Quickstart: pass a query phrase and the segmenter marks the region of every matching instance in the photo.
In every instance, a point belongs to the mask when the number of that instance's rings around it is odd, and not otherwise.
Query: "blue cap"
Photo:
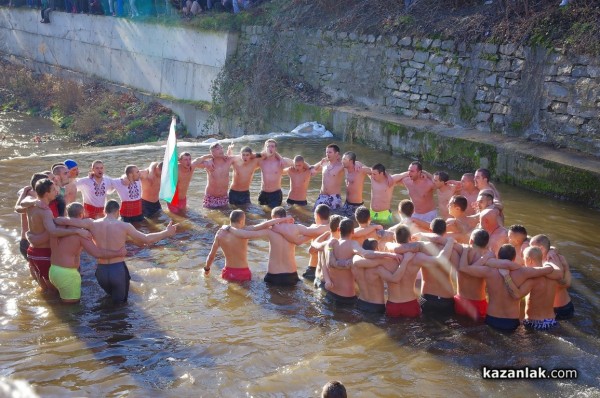
[[[78,166],[78,165],[74,160],[68,159],[64,162],[64,163],[69,170],[71,170],[73,168]]]

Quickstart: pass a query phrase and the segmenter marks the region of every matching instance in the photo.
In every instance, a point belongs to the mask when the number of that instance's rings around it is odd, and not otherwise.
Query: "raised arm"
[[[323,251],[328,241],[331,237],[331,233],[330,231],[326,231],[311,242],[311,247],[317,250],[318,251]]]
[[[269,228],[275,225],[283,223],[293,223],[294,221],[293,217],[289,216],[288,217],[282,218],[276,218],[262,222],[258,224],[250,226],[246,226],[244,229],[248,231],[255,231],[264,229]]]
[[[396,270],[392,273],[383,267],[378,267],[377,272],[382,279],[388,282],[394,283],[398,283],[403,277],[409,262],[412,261],[415,256],[415,253],[406,253],[403,257],[401,262]]]
[[[383,226],[376,224],[372,224],[353,234],[354,239],[355,238],[361,238],[367,236],[372,233],[376,231],[383,230]]]
[[[166,229],[160,232],[145,234],[140,232],[131,224],[127,224],[126,229],[127,236],[131,238],[136,244],[143,243],[141,244],[148,245],[153,244],[167,237],[174,236],[176,232],[177,224],[173,224],[171,220],[168,225]]]
[[[522,268],[522,266],[516,263],[509,260],[505,260],[493,258],[489,258],[486,262],[485,265],[489,266],[489,267],[501,269],[516,270],[520,268]]]
[[[230,226],[224,226],[223,229],[230,232],[235,236],[239,238],[246,239],[261,239],[268,238],[269,234],[273,232],[268,229],[264,229],[256,231],[249,231],[244,229],[240,229]]]
[[[18,213],[25,213],[26,211],[26,207],[22,206],[22,201],[29,196],[30,197],[32,197],[28,194],[33,190],[30,186],[27,186],[22,189],[21,193],[18,198],[14,208],[14,211]],[[34,201],[31,202],[28,207],[33,206]]]
[[[42,217],[43,223],[45,230],[49,233],[50,237],[61,237],[68,236],[76,234],[82,237],[87,239],[91,238],[91,234],[86,229],[74,228],[59,228],[55,225],[54,220],[50,211],[44,211]]]
[[[460,257],[458,271],[462,272],[466,274],[474,277],[483,278],[488,277],[491,273],[496,271],[484,265],[487,258],[483,257],[471,265],[468,265],[468,256],[469,248],[465,247]]]

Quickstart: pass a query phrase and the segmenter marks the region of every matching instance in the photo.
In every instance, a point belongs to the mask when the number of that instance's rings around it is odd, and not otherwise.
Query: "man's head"
[[[209,149],[211,154],[213,157],[214,158],[220,158],[224,157],[224,153],[223,146],[219,143],[218,142],[210,145]]]
[[[489,242],[489,236],[488,232],[483,229],[475,229],[471,234],[469,243],[474,246],[479,248],[484,249],[486,248]]]
[[[386,171],[385,166],[379,163],[375,164],[372,168],[372,176],[371,176],[375,181],[379,182],[383,181],[386,177]]]
[[[402,217],[402,215],[409,218],[413,216],[414,210],[414,203],[409,199],[404,199],[399,203],[398,207],[398,211]]]
[[[278,206],[278,207],[273,208],[271,214],[271,218],[275,219],[276,218],[284,218],[287,216],[286,211],[282,206]]]
[[[335,144],[328,144],[326,148],[326,155],[327,159],[331,162],[335,162],[339,161],[340,157],[340,147]]]
[[[294,162],[294,169],[299,172],[301,172],[305,170],[305,161],[302,155],[296,155],[293,160]]]
[[[102,161],[100,160],[96,160],[92,163],[91,167],[91,171],[94,177],[99,179],[103,178],[104,170],[104,165]]]
[[[539,247],[533,246],[529,246],[524,250],[523,255],[524,262],[526,266],[531,267],[538,267],[543,265],[543,259],[544,257],[542,251]]]
[[[455,218],[461,217],[466,210],[468,205],[468,201],[464,196],[460,195],[453,195],[449,201],[448,206],[448,210],[450,215]]]
[[[264,148],[264,149],[267,154],[267,156],[270,156],[276,153],[277,151],[277,142],[273,139],[268,139],[265,141]]]
[[[191,154],[188,152],[184,152],[179,155],[178,160],[179,164],[187,168],[191,167],[191,161],[192,163]]]
[[[449,176],[446,172],[442,171],[436,171],[433,176],[433,180],[435,187],[439,189],[445,185],[449,179]]]
[[[30,182],[32,188],[35,192],[35,187],[37,182],[43,179],[49,178],[47,177],[49,176],[43,173],[36,173],[34,174],[33,174],[31,179]]]
[[[69,179],[70,178],[77,178],[79,174],[78,164],[73,160],[71,159],[66,159],[64,163],[68,170]]]
[[[347,394],[346,390],[344,386],[341,382],[337,381],[330,381],[324,385],[321,395],[321,398],[347,398]]]
[[[515,224],[508,227],[508,239],[511,244],[516,247],[520,247],[527,238],[527,232],[526,228],[522,225],[519,224]]]
[[[253,153],[252,149],[248,146],[242,147],[240,153],[243,161],[246,162],[250,161],[252,158]]]
[[[241,210],[237,209],[232,211],[229,218],[230,218],[230,225],[236,226],[242,228],[245,226],[245,213]]]
[[[106,202],[105,207],[105,212],[107,215],[110,214],[118,216],[118,214],[120,207],[119,203],[115,200],[111,199]]]
[[[431,228],[432,232],[440,236],[443,236],[446,232],[447,224],[446,226],[446,221],[442,218],[438,217],[431,221],[430,226],[430,230]]]
[[[461,184],[463,189],[467,191],[472,191],[475,189],[474,174],[472,173],[465,173],[461,178]]]
[[[84,208],[82,204],[78,202],[73,202],[69,204],[68,204],[66,208],[67,210],[67,214],[69,218],[83,218],[84,214]]]
[[[362,225],[367,224],[370,220],[370,211],[367,207],[363,206],[359,206],[356,210],[355,213],[355,217],[357,222]]]
[[[411,234],[410,230],[407,226],[403,225],[402,225],[396,230],[395,235],[395,241],[400,244],[409,242],[411,238]]]
[[[325,204],[319,204],[315,209],[314,216],[315,214],[315,221],[318,222],[323,222],[328,220],[330,216],[331,210],[329,206]]]
[[[493,205],[494,196],[492,191],[487,189],[479,192],[476,201],[478,208],[480,211],[485,209],[490,206]]]
[[[499,227],[498,221],[498,215],[495,209],[484,209],[480,214],[480,226],[491,234]]]
[[[481,169],[476,170],[474,177],[475,185],[479,190],[484,189],[489,186],[490,174],[489,170],[484,168],[479,168]]]
[[[38,180],[35,185],[35,190],[37,195],[39,199],[44,199],[49,202],[55,199],[58,193],[55,185],[52,180],[47,178]]]
[[[331,216],[329,219],[329,223],[330,231],[333,233],[338,231],[340,226],[341,220],[342,222],[342,217],[339,215],[331,215]]]
[[[542,234],[532,237],[529,244],[532,246],[539,247],[542,251],[545,259],[547,255],[550,250],[551,246],[551,244],[550,239],[545,235]]]
[[[134,165],[127,165],[125,169],[125,174],[127,178],[131,181],[139,181],[140,177],[140,172],[138,167]]]
[[[412,161],[408,167],[409,177],[411,180],[416,181],[420,179],[422,175],[422,166],[420,162],[418,161]]]
[[[375,239],[373,239],[369,238],[371,239],[366,239],[363,241],[362,248],[366,250],[369,250],[374,251],[378,250],[378,241]]]
[[[341,221],[339,229],[340,231],[340,236],[343,238],[350,238],[352,235],[354,231],[354,223],[351,219],[345,218]]]
[[[345,168],[350,168],[354,167],[356,160],[356,154],[353,152],[349,151],[345,153],[344,154],[342,158],[342,163]]]
[[[514,247],[510,244],[503,244],[498,251],[497,258],[503,260],[505,260],[514,261],[516,257],[516,251]]]
[[[53,178],[58,187],[63,187],[69,183],[69,175],[67,167],[64,164],[61,163],[53,165],[52,170]]]

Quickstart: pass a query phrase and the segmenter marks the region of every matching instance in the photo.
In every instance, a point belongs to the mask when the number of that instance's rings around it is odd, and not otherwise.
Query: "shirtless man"
[[[178,178],[175,193],[170,203],[167,203],[168,208],[171,213],[180,214],[184,212],[187,206],[187,194],[195,168],[206,168],[207,166],[206,160],[211,156],[207,154],[203,157],[195,159],[192,163],[191,154],[187,152],[179,154],[178,161]]]
[[[455,305],[455,314],[460,315],[467,316],[472,319],[478,321],[485,319],[488,305],[486,298],[485,281],[484,277],[476,277],[469,274],[459,267],[457,275],[458,284],[457,289],[457,293],[454,297]],[[469,248],[465,266],[469,266],[473,264],[478,260],[492,252],[488,249],[489,235],[484,229],[477,229],[472,232],[469,242]]]
[[[140,171],[141,193],[142,213],[144,217],[151,217],[162,211],[162,209],[159,198],[160,187],[163,162],[152,162],[147,169]]]
[[[430,222],[437,217],[437,213],[433,197],[433,193],[435,186],[432,180],[426,177],[423,173],[422,165],[417,161],[413,161],[408,168],[408,172],[392,176],[396,183],[404,185],[407,189],[415,208],[415,212],[412,217],[422,220],[426,222]]]
[[[437,190],[438,208],[438,213],[443,219],[447,219],[449,216],[448,205],[451,197],[454,196],[457,191],[459,186],[459,182],[455,181],[449,179],[449,175],[443,171],[436,171],[433,175],[432,181],[433,181],[435,189]]]
[[[500,247],[508,242],[508,234],[506,229],[502,225],[498,224],[498,212],[494,209],[484,209],[480,214],[480,222],[481,228],[487,231],[490,237],[489,240],[489,247],[496,256]]]
[[[140,182],[140,172],[137,166],[133,165],[127,165],[125,169],[125,175],[113,184],[114,188],[117,192],[121,200],[120,215],[124,222],[138,222],[144,220],[144,216],[142,213],[142,202],[141,198],[142,190],[142,186]]]
[[[515,262],[520,265],[524,265],[524,261],[523,254],[524,250],[529,246],[529,240],[526,228],[519,224],[515,224],[508,227],[507,232],[508,243],[514,246],[516,251],[516,255]]]
[[[64,195],[65,203],[67,204],[71,203],[75,201],[77,196],[77,188],[75,183],[77,178],[79,175],[79,171],[77,163],[73,160],[67,159],[64,163],[68,170],[68,175],[69,181],[67,185],[65,185],[65,191]]]
[[[354,240],[360,245],[362,246],[364,240],[369,239],[377,239],[377,232],[383,230],[383,227],[380,225],[371,224],[370,210],[364,206],[361,206],[356,209],[355,218],[359,225],[359,226],[355,228],[352,238]]]
[[[402,225],[407,226],[410,230],[412,235],[421,232],[425,232],[429,231],[429,223],[423,221],[419,219],[413,218],[414,210],[414,205],[410,199],[404,199],[398,203],[398,214],[401,222],[388,229],[390,231],[395,232],[398,227]]]
[[[533,278],[549,274],[554,271],[552,267],[535,268],[521,268],[509,273],[505,272],[506,277],[501,274],[501,270],[489,266],[481,265],[486,263],[493,254],[490,254],[468,266],[469,249],[465,248],[462,253],[459,265],[459,271],[477,278],[481,278],[485,279],[489,299],[485,323],[489,326],[504,331],[514,331],[520,324],[520,301],[521,295],[514,291],[516,287],[511,277],[518,276],[520,282],[524,278]],[[515,249],[508,244],[501,247],[498,253],[498,259],[513,261],[515,256]]]
[[[124,245],[119,250],[100,249],[94,244],[92,240],[83,238],[78,235],[71,235],[63,237],[50,237],[51,255],[51,265],[49,271],[49,281],[58,289],[61,300],[65,303],[76,303],[80,301],[81,295],[81,275],[79,271],[81,250],[85,250],[89,254],[97,258],[109,258],[121,256],[125,256],[127,252]],[[69,218],[76,218],[83,219],[84,211],[83,206],[79,203],[75,202],[67,205],[67,213]]]
[[[380,259],[366,259],[360,256],[353,256],[352,272],[359,288],[359,293],[356,305],[357,309],[367,313],[384,314],[386,310],[386,302],[384,290],[384,284],[378,272],[377,267],[383,267],[393,272],[399,267],[406,267],[407,263],[413,258],[413,253],[405,253],[399,266],[397,260],[388,258]],[[378,250],[378,241],[374,239],[366,239],[362,245],[363,249],[373,251]]]
[[[106,217],[97,220],[85,219],[81,220],[65,219],[56,220],[58,224],[84,227],[90,231],[96,244],[100,249],[119,250],[124,246],[126,241],[130,238],[136,245],[151,245],[165,238],[175,235],[177,225],[170,222],[164,231],[146,234],[140,232],[131,224],[119,220],[119,203],[114,200],[108,200],[105,206]],[[119,255],[114,257],[98,259],[95,276],[99,284],[106,293],[110,295],[114,304],[127,303],[130,281],[130,274],[124,260],[125,256]]]
[[[290,180],[290,190],[286,202],[290,205],[306,206],[308,204],[307,199],[307,193],[311,176],[313,176],[316,172],[314,167],[306,169],[306,163],[303,157],[298,155],[293,158],[294,165],[285,169],[283,173],[288,175]]]
[[[53,180],[56,186],[59,191],[59,195],[63,197],[63,201],[66,193],[66,188],[69,183],[69,176],[68,178],[69,173],[67,168],[63,163],[53,164],[52,168]]]
[[[269,241],[269,248],[268,271],[264,279],[266,283],[282,286],[293,286],[300,280],[297,273],[297,266],[295,256],[296,240],[305,241],[304,237],[317,236],[324,231],[322,228],[312,231],[308,228],[304,226],[296,224],[279,224],[271,229],[265,229],[257,231],[248,231],[228,226],[224,228],[229,231],[238,238],[247,239],[267,238]],[[272,218],[287,218],[286,212],[283,207],[276,207],[271,212]],[[290,240],[285,239],[291,236]]]
[[[319,262],[319,251],[312,246],[313,241],[318,240],[318,237],[311,242],[311,246],[309,249],[309,262],[308,266],[306,270],[302,275],[303,278],[311,281],[315,280],[316,273]],[[315,223],[310,227],[325,226],[329,225],[330,212],[331,214],[330,208],[326,205],[323,204],[316,206],[314,213]]]
[[[554,301],[554,309],[557,320],[571,319],[574,315],[574,306],[567,289],[571,286],[571,274],[569,265],[565,257],[557,253],[557,252],[551,245],[549,238],[545,235],[537,235],[530,239],[530,246],[538,247],[542,252],[544,262],[551,262],[559,266],[564,272],[563,279],[559,280],[556,290]]]
[[[205,168],[207,173],[207,184],[205,190],[205,195],[203,201],[203,208],[214,209],[225,207],[229,204],[229,197],[228,193],[229,185],[229,169],[234,161],[234,157],[229,157],[225,155],[223,147],[220,143],[213,143],[210,147],[210,154],[212,158],[212,163],[211,167],[207,167],[208,163],[205,162],[195,165],[199,168]]]
[[[474,179],[475,185],[480,192],[486,190],[491,190],[493,193],[493,201],[494,206],[498,209],[500,217],[504,218],[502,213],[503,207],[499,191],[496,188],[490,181],[490,174],[489,170],[484,168],[480,168],[475,172]]]
[[[379,267],[378,272],[381,278],[387,282],[388,292],[388,300],[386,303],[386,315],[390,317],[418,317],[422,310],[415,292],[415,285],[418,273],[421,269],[445,266],[450,256],[455,241],[447,239],[443,249],[436,256],[432,256],[414,250],[413,247],[419,247],[424,245],[415,243],[409,243],[410,235],[410,230],[406,226],[402,226],[395,231],[395,243],[386,243],[386,251],[397,253],[404,253],[404,256],[412,257],[411,261],[407,262],[405,267],[400,266],[391,270],[386,267]]]
[[[92,163],[90,176],[77,179],[75,183],[77,190],[82,192],[84,209],[86,218],[98,219],[104,217],[104,207],[107,193],[110,193],[114,188],[113,183],[113,179],[104,175],[104,165],[102,161],[97,160]]]
[[[371,182],[371,198],[370,209],[372,222],[379,223],[385,225],[389,225],[393,223],[393,219],[391,211],[390,211],[394,185],[390,184],[390,180],[383,165],[378,163],[372,167]]]
[[[209,273],[219,248],[221,248],[225,257],[225,265],[222,271],[221,276],[224,280],[241,282],[251,280],[251,272],[248,265],[247,252],[248,239],[239,238],[227,230],[220,228],[216,235],[210,252],[206,260],[206,264],[204,268],[205,274]],[[239,229],[244,229],[248,231],[258,231],[282,222],[293,222],[293,218],[276,218],[259,224],[254,226],[246,226],[245,222],[246,220],[245,213],[241,210],[233,210],[230,215],[230,226]]]
[[[51,253],[50,238],[55,237],[63,237],[76,234],[84,238],[90,238],[89,232],[81,229],[71,229],[57,228],[54,222],[54,218],[52,213],[48,206],[51,201],[54,200],[58,192],[54,183],[48,179],[41,179],[35,184],[35,189],[39,203],[34,206],[27,209],[27,215],[29,230],[30,234],[42,236],[40,241],[31,240],[27,252],[29,263],[31,273],[39,284],[44,292],[56,290],[49,280],[49,271],[51,264]]]
[[[475,204],[479,191],[475,185],[474,177],[474,173],[465,173],[461,178],[461,183],[460,194],[466,198],[468,203],[466,213],[467,217],[476,214],[476,208]]]
[[[342,158],[342,163],[346,173],[346,199],[341,211],[344,216],[350,218],[354,217],[356,211],[359,207],[364,205],[363,196],[364,182],[366,177],[372,173],[371,168],[360,165],[357,168],[356,155],[354,152],[346,152]]]
[[[251,148],[246,146],[241,149],[239,156],[233,156],[233,161],[231,165],[233,169],[233,179],[228,193],[229,199],[229,203],[233,205],[239,206],[251,204],[250,195],[250,186],[255,172],[260,166],[262,154],[254,154]],[[233,148],[233,144],[232,143],[228,149],[228,155]]]
[[[286,167],[290,167],[292,163],[291,159],[281,157],[277,152],[277,142],[272,139],[265,140],[264,153],[265,155],[260,164],[262,181],[261,184],[261,191],[258,198],[260,205],[268,206],[272,209],[282,205],[283,195],[281,188],[281,182],[283,171]]]
[[[455,195],[450,198],[448,205],[448,212],[451,218],[448,218],[446,222],[449,235],[453,237],[458,243],[465,244],[469,243],[469,236],[472,230],[471,223],[466,214],[466,211],[468,207],[468,201],[463,195]]]
[[[331,240],[325,250],[326,262],[327,273],[324,273],[325,280],[326,298],[327,299],[338,305],[354,305],[357,299],[355,289],[354,277],[352,273],[351,266],[354,255],[358,255],[368,259],[380,259],[389,258],[397,261],[398,256],[394,253],[372,251],[363,249],[352,237],[354,230],[354,222],[349,219],[343,219],[340,225],[340,240]],[[340,267],[337,262],[348,261],[348,266]]]
[[[322,183],[320,193],[314,205],[325,204],[329,206],[331,210],[336,210],[342,206],[341,193],[341,187],[345,175],[344,170],[344,166],[341,161],[340,156],[340,148],[334,144],[329,144],[326,148],[326,156],[316,168],[318,170],[322,169]]]

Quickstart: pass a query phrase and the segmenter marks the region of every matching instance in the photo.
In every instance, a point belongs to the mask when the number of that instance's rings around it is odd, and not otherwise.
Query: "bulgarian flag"
[[[178,163],[177,142],[175,130],[176,122],[176,118],[173,117],[167,142],[163,163],[160,188],[159,197],[169,203],[176,206],[179,199],[176,193],[178,176]]]

